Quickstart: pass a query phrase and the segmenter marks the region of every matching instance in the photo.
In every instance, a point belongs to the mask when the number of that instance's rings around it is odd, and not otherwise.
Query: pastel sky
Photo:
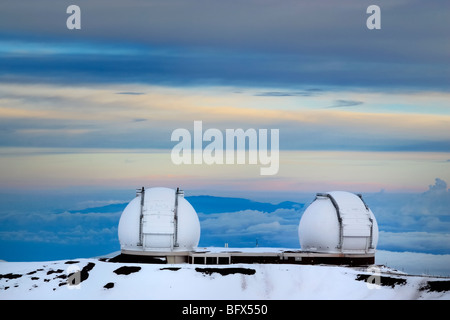
[[[307,203],[316,192],[343,190],[366,193],[382,228],[384,250],[408,250],[417,247],[414,239],[422,239],[436,253],[448,253],[450,158],[450,3],[446,0],[367,1],[363,0],[232,0],[228,1],[188,0],[75,1],[81,9],[81,30],[67,30],[67,9],[72,0],[2,1],[0,13],[0,221],[0,240],[11,242],[39,238],[46,232],[69,242],[89,234],[96,240],[99,232],[108,235],[109,242],[117,247],[116,228],[119,212],[104,216],[108,223],[98,224],[95,213],[70,215],[72,208],[85,209],[95,203],[126,203],[136,187],[147,186],[182,187],[188,196],[197,195],[236,196],[274,202],[289,200]],[[204,129],[280,129],[280,169],[274,176],[260,176],[261,165],[174,165],[169,157],[176,142],[171,141],[171,134],[177,127],[193,131],[194,121],[202,121]],[[297,222],[291,217],[284,230],[285,211],[271,215],[264,212],[264,230],[281,222],[270,234],[284,235],[285,230],[295,233]],[[381,30],[368,30],[366,8],[373,4],[381,7]],[[41,231],[34,221],[42,221],[51,225]],[[24,190],[30,191],[30,202],[21,201]],[[227,233],[207,224],[212,228],[210,234]]]
[[[200,1],[136,1],[125,4],[119,1],[80,1],[82,30],[67,30],[66,25],[68,1],[41,1],[5,2],[0,16],[0,140],[1,188],[58,188],[71,186],[122,187],[155,184],[181,185],[194,190],[221,190],[310,191],[342,188],[359,191],[423,191],[437,178],[450,181],[450,141],[449,42],[448,32],[449,4],[444,1],[430,1],[425,5],[418,1],[382,2],[382,30],[367,30],[366,25],[368,2],[352,0],[315,4],[309,1]],[[259,176],[259,165],[174,165],[169,158],[174,144],[169,138],[175,128],[186,128],[192,132],[194,120],[202,120],[204,128],[280,129],[280,170],[276,176]]]

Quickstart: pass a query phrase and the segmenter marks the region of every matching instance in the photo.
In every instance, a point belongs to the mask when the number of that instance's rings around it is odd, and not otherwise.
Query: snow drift
[[[385,267],[367,268],[353,268],[338,266],[310,265],[244,264],[221,266],[180,264],[174,265],[119,263],[107,262],[107,259],[81,259],[44,262],[0,262],[0,299],[172,299],[208,300],[213,299],[249,299],[253,300],[260,299],[450,299],[450,280],[446,278],[408,275]]]

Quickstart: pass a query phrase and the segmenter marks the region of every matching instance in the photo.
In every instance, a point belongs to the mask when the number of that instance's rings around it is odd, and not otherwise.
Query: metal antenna
[[[178,201],[179,196],[184,197],[184,191],[177,187],[177,189],[175,195],[174,217],[174,247],[179,247],[178,238],[178,205],[179,199]]]
[[[343,221],[341,215],[340,208],[333,196],[328,193],[317,193],[316,196],[316,200],[318,196],[319,197],[325,197],[329,198],[331,202],[335,209],[337,215],[337,219],[339,224],[339,243],[337,247],[342,253],[343,247],[343,242],[344,238],[343,231]]]
[[[141,198],[140,205],[140,209],[139,228],[139,239],[138,246],[143,246],[143,224],[144,206],[145,189],[143,186],[140,191],[137,192],[137,194],[139,193]]]

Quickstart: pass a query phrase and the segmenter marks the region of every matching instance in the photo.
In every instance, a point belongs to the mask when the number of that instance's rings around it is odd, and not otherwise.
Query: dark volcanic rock
[[[118,275],[129,275],[129,274],[137,272],[141,270],[141,267],[135,266],[123,266],[113,271]]]
[[[106,289],[110,289],[114,287],[114,283],[112,282],[110,282],[104,285],[105,290]]]
[[[160,268],[160,270],[164,270],[177,271],[181,269],[180,267],[166,267],[164,268]]]
[[[450,291],[450,281],[446,280],[441,280],[443,281],[437,280],[439,281],[428,281],[426,285],[421,287],[419,290],[422,291],[430,291],[441,292]]]
[[[0,274],[0,279],[4,278],[9,279],[16,279],[22,277],[22,274],[16,274],[10,273],[8,274]]]
[[[81,271],[81,279],[80,283],[81,282],[87,279],[88,279],[89,275],[89,271],[90,271],[94,268],[95,264],[96,263],[89,262]]]
[[[65,271],[61,269],[55,270],[52,269],[48,271],[47,274],[48,275],[55,273],[61,273]]]
[[[199,272],[209,275],[213,273],[218,273],[224,276],[232,274],[237,274],[252,275],[256,273],[257,272],[253,269],[247,268],[195,268],[196,271]]]
[[[82,270],[67,275],[67,281],[60,283],[59,286],[67,284],[70,285],[77,285],[84,281],[88,279],[89,275],[89,272],[94,268],[95,264],[96,263],[89,262],[87,265],[82,268]],[[65,275],[62,275],[57,277],[58,278],[66,279]]]
[[[378,284],[382,286],[389,286],[393,288],[397,285],[402,285],[406,284],[407,280],[403,278],[399,278],[386,276],[379,276],[364,274],[358,274],[356,278],[356,280],[361,281],[368,281],[370,277],[374,278],[377,277],[379,278],[379,282]]]

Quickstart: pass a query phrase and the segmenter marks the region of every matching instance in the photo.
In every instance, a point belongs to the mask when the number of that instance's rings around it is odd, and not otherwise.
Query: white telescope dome
[[[332,191],[334,192],[322,193],[317,194],[316,198],[306,209],[300,221],[298,230],[301,249],[305,251],[332,253],[374,253],[378,242],[378,226],[375,217],[360,195],[342,191]]]
[[[124,210],[119,221],[118,232],[119,241],[122,250],[141,252],[144,251],[187,251],[197,247],[200,236],[200,223],[196,212],[189,202],[185,199],[183,191],[166,188],[159,187],[146,189],[142,188]]]

